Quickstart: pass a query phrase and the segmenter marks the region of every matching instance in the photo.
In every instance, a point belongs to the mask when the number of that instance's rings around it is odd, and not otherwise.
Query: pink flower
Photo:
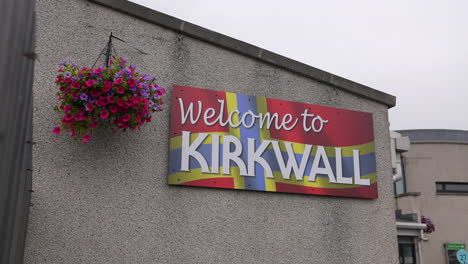
[[[88,103],[90,104],[86,105],[86,110],[89,111],[93,111],[94,109],[94,107],[92,103]]]
[[[75,120],[78,121],[85,120],[88,118],[81,112],[77,113],[75,116]]]
[[[97,73],[101,73],[103,70],[103,68],[101,67],[98,68],[94,70],[96,71],[93,72]]]
[[[131,117],[130,114],[127,113],[122,116],[122,121],[127,122],[129,121]]]
[[[63,81],[67,83],[69,83],[71,80],[71,78],[65,78]]]
[[[73,80],[70,85],[71,87],[75,87],[78,88],[79,87],[79,83]]]
[[[58,126],[56,127],[54,127],[53,132],[54,134],[59,135],[60,133],[61,128]]]
[[[114,81],[115,84],[119,84],[122,83],[123,79],[121,78],[119,78]]]
[[[88,143],[90,141],[90,137],[92,137],[88,134],[86,134],[82,136],[83,143]]]
[[[64,120],[68,121],[72,119],[73,117],[73,115],[69,113],[64,115]]]
[[[158,96],[160,96],[160,97],[164,95],[166,92],[167,91],[163,88],[159,89],[156,90]]]
[[[89,93],[92,95],[90,96],[97,97],[99,93],[95,90],[93,90]]]
[[[118,98],[117,103],[118,106],[124,106],[124,102],[123,101],[121,98]]]
[[[111,88],[110,86],[103,86],[102,90],[105,92],[109,92]]]
[[[71,120],[64,120],[66,119],[62,120],[62,123],[65,124],[70,125],[70,126],[74,124],[74,120],[73,119]]]
[[[69,105],[67,105],[63,107],[63,110],[66,112],[68,112],[73,108]]]
[[[109,109],[112,113],[116,113],[118,109],[117,110],[117,106],[113,105],[112,104],[109,108]]]
[[[93,120],[90,126],[92,128],[96,128],[98,124],[98,122],[94,120]]]
[[[94,80],[88,80],[85,82],[88,87],[95,85],[94,84]]]
[[[111,96],[107,98],[108,102],[111,103],[115,103],[114,98],[114,96]]]
[[[125,88],[118,86],[120,87],[115,88],[117,89],[117,93],[122,94],[123,94],[125,90],[123,89]]]
[[[104,110],[100,112],[100,117],[103,119],[107,119],[109,115],[109,112],[106,110]]]
[[[135,80],[133,79],[129,79],[127,82],[130,87],[133,87],[135,83]]]

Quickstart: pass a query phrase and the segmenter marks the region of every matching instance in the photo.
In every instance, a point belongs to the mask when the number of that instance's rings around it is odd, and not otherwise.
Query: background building
[[[398,131],[401,135],[409,137],[411,144],[409,151],[402,154],[403,173],[401,178],[395,184],[397,209],[401,210],[401,214],[410,217],[416,215],[413,220],[419,220],[422,215],[431,218],[435,225],[436,231],[430,234],[425,234],[421,245],[422,263],[436,264],[441,263],[446,263],[446,252],[445,245],[449,243],[468,244],[468,230],[466,226],[468,215],[468,131],[455,130],[429,129],[427,130],[406,130]]]

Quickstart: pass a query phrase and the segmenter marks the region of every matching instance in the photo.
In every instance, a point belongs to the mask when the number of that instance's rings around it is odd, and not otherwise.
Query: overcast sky
[[[468,130],[468,0],[390,0],[386,1],[364,0],[311,0],[307,1],[239,0],[234,1],[198,0],[134,0],[134,2],[274,52],[393,95],[397,96],[397,106],[390,110],[391,130],[426,128],[459,129]]]

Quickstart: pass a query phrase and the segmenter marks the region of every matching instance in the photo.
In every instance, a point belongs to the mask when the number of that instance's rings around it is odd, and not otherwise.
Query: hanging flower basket
[[[134,65],[127,67],[125,58],[113,57],[108,68],[104,67],[92,68],[79,68],[76,64],[63,62],[58,72],[56,83],[59,90],[57,94],[60,105],[53,109],[61,114],[61,125],[54,128],[53,133],[59,135],[62,130],[69,131],[71,136],[76,139],[82,139],[83,143],[89,142],[91,136],[98,127],[110,128],[113,134],[119,130],[138,129],[147,122],[151,122],[152,113],[162,111],[163,99],[166,91],[155,83],[156,78],[145,74],[141,74],[137,72],[138,67]]]
[[[431,233],[435,231],[435,226],[430,218],[423,215],[421,217],[421,223],[423,223],[427,225],[427,227],[422,231],[426,234],[427,234]]]

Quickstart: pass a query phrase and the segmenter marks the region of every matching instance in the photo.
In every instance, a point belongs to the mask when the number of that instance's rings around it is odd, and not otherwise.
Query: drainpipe
[[[422,241],[423,235],[423,231],[421,228],[420,233],[420,238],[417,239],[418,255],[419,263],[424,263],[422,253]]]

